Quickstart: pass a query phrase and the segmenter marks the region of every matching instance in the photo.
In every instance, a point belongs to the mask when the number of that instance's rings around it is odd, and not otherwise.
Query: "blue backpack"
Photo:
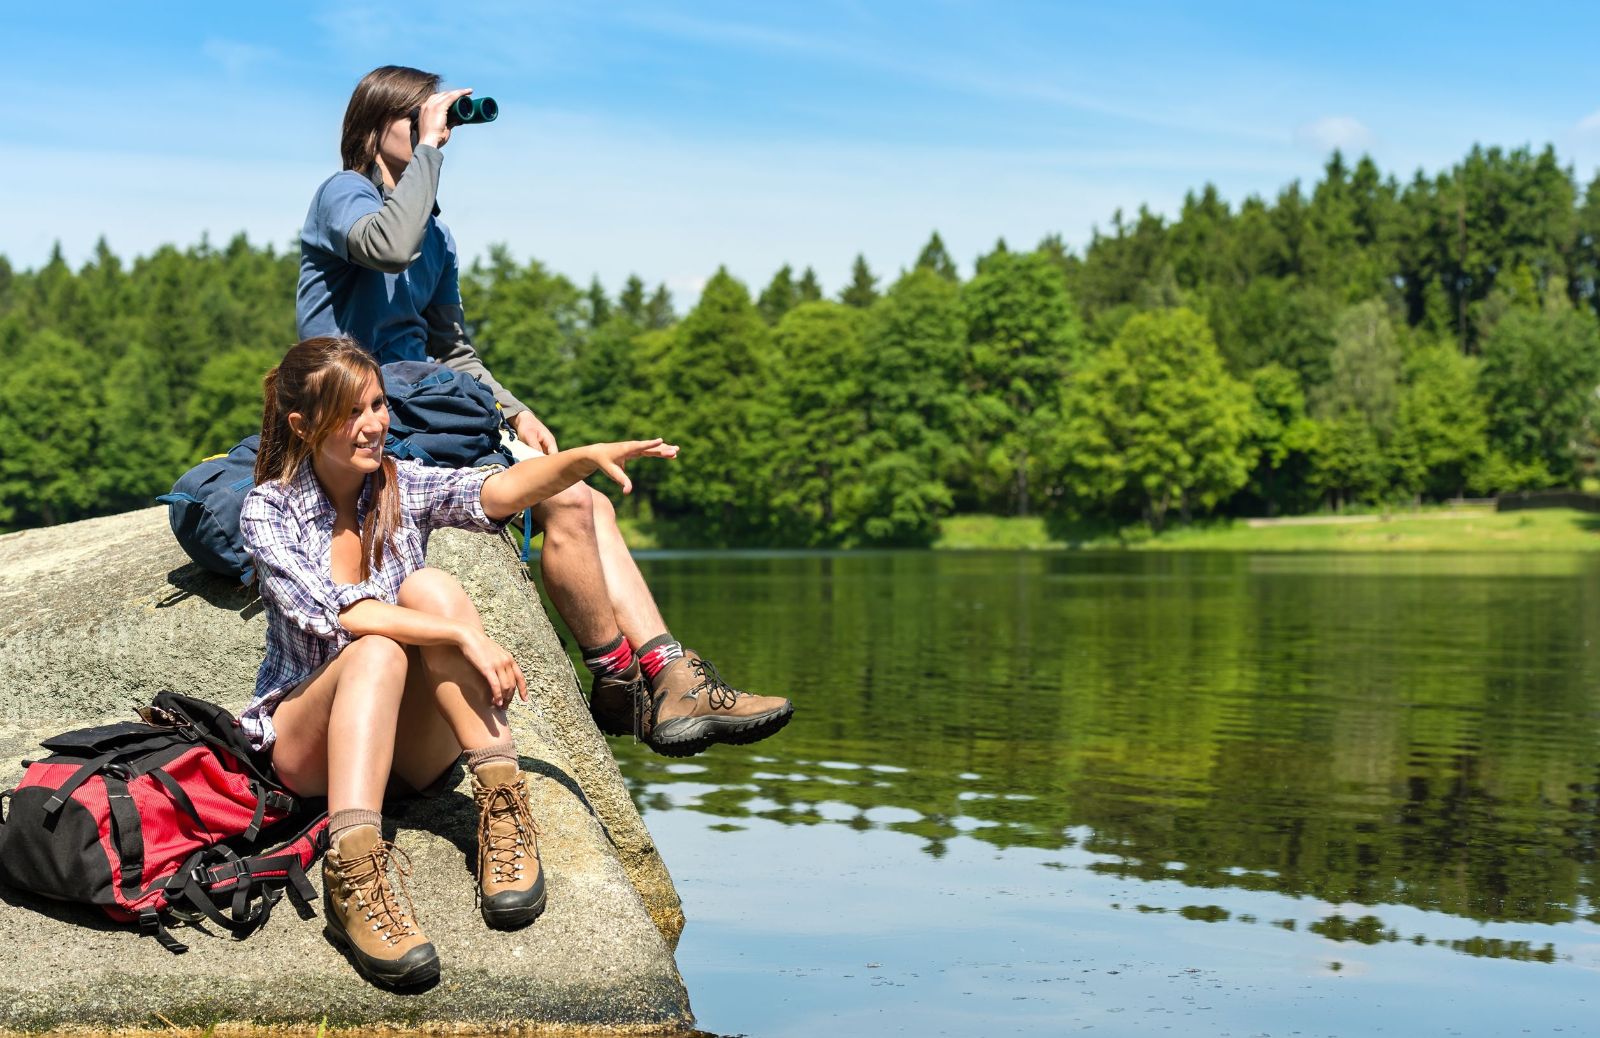
[[[240,514],[244,499],[254,485],[254,471],[260,436],[252,434],[226,453],[206,458],[179,478],[170,493],[157,497],[156,501],[169,504],[169,523],[174,535],[191,559],[207,570],[239,578],[247,585],[255,575],[240,535]]]
[[[476,379],[431,362],[397,362],[382,366],[382,373],[391,427],[384,452],[399,459],[414,459],[430,465],[459,468],[496,464],[510,466],[514,462],[501,446],[501,414],[491,391]],[[207,458],[183,475],[170,492],[155,499],[169,505],[169,523],[176,539],[192,560],[205,569],[249,583],[255,576],[239,530],[243,500],[252,488],[259,436],[251,435],[226,454]],[[524,514],[524,560],[528,559],[532,510]]]
[[[458,468],[497,464],[509,467],[514,462],[502,447],[500,410],[491,391],[478,380],[435,363],[406,361],[383,365],[382,374],[391,427],[384,450],[395,458],[417,460],[430,465]]]

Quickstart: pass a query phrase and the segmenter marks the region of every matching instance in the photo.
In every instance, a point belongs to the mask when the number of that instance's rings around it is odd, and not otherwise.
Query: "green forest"
[[[848,286],[828,294],[812,271],[784,268],[753,290],[720,270],[681,316],[664,287],[580,285],[499,245],[463,272],[463,301],[488,367],[543,417],[563,444],[661,434],[685,448],[674,464],[638,466],[625,514],[656,522],[681,544],[803,546],[929,545],[948,514],[1027,514],[1153,531],[1209,516],[1282,515],[1579,484],[1591,474],[1600,440],[1600,176],[1585,187],[1552,150],[1476,148],[1451,169],[1401,182],[1364,157],[1353,164],[1334,153],[1316,183],[1230,205],[1212,185],[1188,195],[1176,216],[1116,213],[1078,253],[1052,235],[1025,252],[1000,240],[963,275],[936,232],[902,271],[875,271],[858,255]],[[36,271],[0,265],[0,528],[14,529],[145,507],[191,464],[258,430],[261,377],[292,341],[297,254],[237,237],[220,249],[207,241],[123,262],[104,244],[76,271],[57,253]]]

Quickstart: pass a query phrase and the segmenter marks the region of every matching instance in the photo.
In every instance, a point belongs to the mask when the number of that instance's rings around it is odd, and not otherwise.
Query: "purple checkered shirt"
[[[239,720],[257,748],[270,746],[276,735],[270,717],[280,700],[351,641],[353,636],[339,623],[340,611],[367,597],[394,604],[404,578],[424,566],[428,534],[438,526],[497,532],[505,526],[484,514],[481,501],[481,485],[499,466],[470,469],[431,468],[413,460],[395,462],[402,515],[378,570],[357,584],[335,584],[331,574],[331,544],[335,510],[307,462],[288,484],[272,481],[256,486],[245,498],[241,514],[242,537],[254,563],[268,618],[265,658],[259,671],[253,700]],[[358,522],[364,521],[369,506],[370,478],[358,503]]]

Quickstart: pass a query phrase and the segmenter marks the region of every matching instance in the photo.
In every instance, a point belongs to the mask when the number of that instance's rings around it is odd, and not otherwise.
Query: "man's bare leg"
[[[540,563],[546,591],[557,611],[581,646],[601,645],[616,638],[619,631],[596,538],[595,511],[591,498],[594,493],[587,485],[579,483],[533,507],[534,518],[545,533]]]
[[[621,632],[635,648],[666,632],[667,627],[654,599],[617,526],[614,508],[604,495],[591,489],[593,513],[593,527],[606,586],[616,622]]]
[[[546,531],[541,563],[547,593],[576,638],[595,682],[591,690],[591,710],[602,732],[620,735],[632,728],[657,752],[676,757],[695,754],[716,742],[749,743],[781,730],[793,712],[790,702],[780,697],[754,696],[727,685],[708,664],[673,640],[646,584],[616,526],[614,510],[605,496],[580,483],[535,508],[534,515]]]

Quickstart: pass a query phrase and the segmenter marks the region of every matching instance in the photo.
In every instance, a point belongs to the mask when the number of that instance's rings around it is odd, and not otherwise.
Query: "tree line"
[[[688,314],[678,316],[669,293],[632,277],[613,295],[596,280],[585,287],[497,246],[463,273],[463,296],[476,341],[491,371],[542,414],[563,443],[662,434],[686,447],[674,464],[640,467],[629,509],[694,544],[927,545],[951,512],[1022,514],[1154,527],[1210,515],[1282,514],[1576,484],[1594,467],[1600,351],[1600,176],[1584,189],[1551,150],[1476,148],[1451,169],[1402,184],[1365,157],[1352,165],[1335,152],[1316,183],[1230,206],[1211,185],[1189,195],[1176,217],[1119,213],[1077,254],[1053,236],[1025,252],[998,241],[964,277],[936,232],[906,270],[885,278],[857,256],[849,284],[829,299],[813,271],[784,267],[757,293],[719,269]],[[0,257],[0,520],[13,529],[143,506],[199,457],[224,450],[258,427],[260,378],[292,341],[296,255],[236,238],[219,250],[206,241],[123,262],[104,244],[76,271],[57,253],[39,270],[17,271]]]

